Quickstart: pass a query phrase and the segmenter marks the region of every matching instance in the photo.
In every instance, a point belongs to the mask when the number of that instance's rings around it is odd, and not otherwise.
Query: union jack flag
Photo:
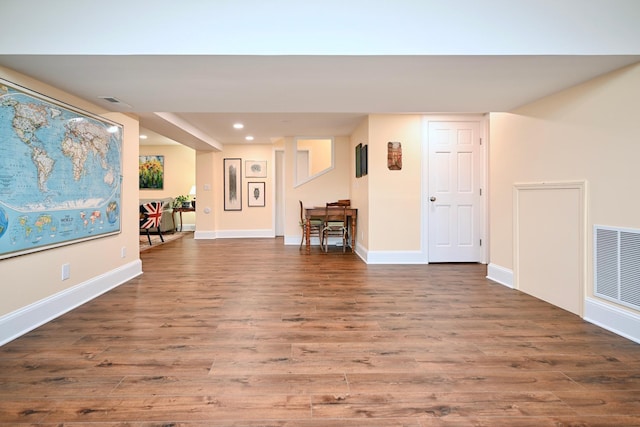
[[[142,211],[140,228],[147,229],[152,228],[159,227],[161,222],[163,202],[152,202],[150,203],[146,203],[142,205],[143,210]]]

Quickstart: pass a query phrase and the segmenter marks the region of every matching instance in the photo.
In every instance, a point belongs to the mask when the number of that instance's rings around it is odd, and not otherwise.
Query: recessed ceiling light
[[[232,126],[236,129],[243,129],[244,127],[245,126],[241,123],[236,123]]]
[[[138,136],[140,137],[138,138],[143,140],[148,138],[147,135],[143,134],[141,134]]]
[[[250,135],[249,135],[244,138],[248,141],[250,141],[254,140],[254,137]]]

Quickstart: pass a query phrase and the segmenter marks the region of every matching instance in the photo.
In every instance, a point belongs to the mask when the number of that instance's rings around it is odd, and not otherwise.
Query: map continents
[[[0,258],[120,231],[121,165],[122,130],[121,126],[46,98],[0,79]]]

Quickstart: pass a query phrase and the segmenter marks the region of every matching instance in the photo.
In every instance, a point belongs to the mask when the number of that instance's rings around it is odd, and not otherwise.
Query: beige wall
[[[293,138],[285,138],[285,190],[286,196],[285,205],[285,236],[301,236],[301,229],[299,223],[299,200],[302,200],[305,207],[316,206],[322,206],[329,201],[350,198],[350,184],[351,170],[350,165],[354,158],[350,148],[349,137],[339,136],[334,138],[334,151],[335,167],[330,171],[316,178],[297,187],[294,187],[294,161],[295,157],[294,148],[295,144]]]
[[[196,183],[195,160],[195,150],[182,145],[162,145],[152,146],[142,145],[139,149],[140,155],[164,155],[164,188],[161,190],[139,190],[139,197],[143,199],[173,197],[174,198],[179,195],[189,195],[192,186]],[[195,214],[191,213],[183,213],[183,223],[185,226],[190,225],[195,225]]]
[[[368,243],[368,251],[418,251],[421,246],[421,186],[422,162],[421,115],[370,115],[368,135],[369,141],[369,172],[368,176],[369,196],[368,228],[369,232]],[[388,170],[387,165],[387,145],[390,141],[402,143],[402,170]]]
[[[21,85],[90,112],[101,115],[124,126],[123,157],[122,218],[120,234],[37,252],[0,261],[0,276],[3,284],[0,288],[0,316],[13,312],[57,294],[67,291],[80,284],[135,262],[139,262],[138,223],[137,215],[138,197],[138,122],[128,116],[117,113],[108,113],[96,106],[8,69],[0,67],[0,77]],[[70,279],[61,281],[61,268],[64,263],[70,263]],[[121,258],[122,248],[126,249],[126,256]]]
[[[208,177],[212,184],[214,198],[213,207],[215,230],[221,236],[225,233],[239,231],[253,235],[257,233],[273,232],[273,169],[274,165],[273,158],[273,149],[271,145],[252,144],[254,145],[226,145],[223,152],[215,153],[214,158],[213,176]],[[223,172],[223,158],[242,158],[242,172],[241,195],[242,211],[224,211],[224,198],[223,187],[224,183]],[[248,193],[247,188],[248,182],[265,182],[265,207],[248,207]],[[267,161],[267,178],[246,178],[245,173],[245,160]]]
[[[586,181],[586,191],[585,286],[585,295],[591,295],[593,268],[592,244],[594,224],[640,229],[640,199],[638,195],[640,147],[640,105],[638,101],[638,89],[640,85],[640,65],[634,65],[553,95],[509,113],[492,113],[490,119],[490,263],[508,270],[514,270],[514,228],[513,207],[514,183]],[[542,244],[538,251],[553,251],[553,247]]]
[[[214,237],[215,229],[216,207],[221,201],[217,197],[218,193],[215,188],[222,180],[222,169],[216,170],[216,152],[206,151],[196,151],[196,184],[197,188],[196,219],[196,227],[195,238],[201,238]]]
[[[352,206],[358,209],[357,234],[357,246],[365,248],[369,248],[369,174],[365,175],[359,178],[355,178],[355,148],[358,144],[369,145],[369,116],[360,123],[351,136],[350,141],[351,141],[350,170],[351,184],[350,197]]]

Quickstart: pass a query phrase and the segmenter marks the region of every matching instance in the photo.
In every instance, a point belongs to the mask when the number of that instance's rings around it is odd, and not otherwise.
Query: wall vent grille
[[[640,310],[640,230],[633,230],[601,226],[595,225],[594,230],[594,268],[595,272],[594,285],[594,295]]]

